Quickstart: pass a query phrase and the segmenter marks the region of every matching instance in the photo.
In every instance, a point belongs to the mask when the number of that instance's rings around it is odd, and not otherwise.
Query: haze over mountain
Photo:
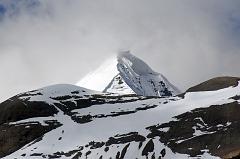
[[[239,68],[240,33],[239,27],[240,21],[240,1],[212,0],[191,1],[187,0],[173,0],[169,1],[157,0],[141,0],[119,1],[105,0],[101,1],[73,0],[0,0],[0,72],[1,76],[0,81],[0,102],[18,93],[36,88],[58,83],[69,83],[74,84],[88,73],[94,70],[106,59],[120,50],[131,50],[133,54],[142,59],[151,66],[154,71],[161,73],[165,76],[174,84],[183,91],[191,86],[216,76],[240,76],[240,70],[234,68]],[[8,89],[10,85],[15,89]]]
[[[0,158],[5,159],[144,159],[240,159],[240,61],[240,1],[212,0],[191,1],[187,0],[103,0],[99,1],[81,0],[0,0],[0,149]],[[125,51],[118,55],[114,55],[120,50],[131,50],[131,53]],[[179,88],[184,91],[180,94]]]

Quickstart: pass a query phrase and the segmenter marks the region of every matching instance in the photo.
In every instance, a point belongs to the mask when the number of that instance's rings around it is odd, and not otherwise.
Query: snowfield
[[[240,82],[238,86],[221,89],[216,91],[190,92],[186,93],[184,98],[176,97],[164,97],[160,98],[131,96],[127,97],[122,97],[122,100],[115,100],[113,95],[109,94],[92,91],[87,89],[72,85],[57,85],[30,92],[26,95],[20,98],[26,101],[41,101],[56,107],[58,113],[53,116],[31,118],[9,123],[10,125],[27,124],[30,122],[38,122],[43,125],[48,124],[44,121],[55,120],[63,125],[45,134],[40,140],[34,141],[26,145],[17,151],[3,158],[6,159],[37,158],[49,158],[49,155],[61,158],[88,158],[93,159],[104,158],[121,158],[122,155],[125,159],[142,158],[160,157],[168,159],[177,158],[177,159],[196,158],[219,158],[210,154],[208,149],[202,150],[203,154],[193,157],[187,154],[183,154],[174,152],[165,144],[159,141],[159,137],[148,138],[150,130],[146,128],[155,125],[160,125],[168,122],[178,120],[174,117],[197,108],[205,108],[214,105],[220,105],[233,102],[237,100],[231,98],[240,94]],[[86,107],[73,109],[67,113],[60,109],[56,103],[60,103],[58,97],[63,97],[66,96],[71,96],[65,99],[74,103],[76,99],[87,99],[93,97],[97,99],[110,97],[107,102],[98,104],[93,104]],[[191,138],[195,138],[210,133],[199,130],[194,126],[195,133]],[[87,117],[91,117],[91,120],[81,123],[75,121],[73,117]],[[126,142],[121,140],[116,140],[124,136],[130,136],[137,135],[134,139]],[[170,128],[163,128],[162,132],[168,132]],[[189,139],[179,140],[180,143]],[[224,125],[218,125],[218,127],[224,127]],[[94,143],[99,145],[93,147]],[[189,146],[189,151],[193,148]],[[227,126],[232,124],[229,122]],[[118,143],[113,142],[118,141]]]

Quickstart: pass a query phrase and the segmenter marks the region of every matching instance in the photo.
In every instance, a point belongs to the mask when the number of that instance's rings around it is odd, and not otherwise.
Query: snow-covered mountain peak
[[[133,55],[128,51],[127,52],[123,52],[118,55],[118,62],[117,67],[120,74],[120,75],[127,84],[136,94],[146,96],[170,96],[179,94],[181,92],[173,85],[161,74],[154,71],[142,60]]]
[[[144,61],[133,55],[129,51],[125,51],[119,53],[116,57],[109,59],[102,64],[99,68],[86,76],[76,84],[79,86],[94,90],[105,92],[120,94],[135,94],[143,96],[171,96],[179,94],[181,92],[177,88],[168,81],[163,75],[152,70],[150,66],[145,63]]]
[[[124,52],[120,52],[117,57],[118,63],[118,65],[124,65],[129,68],[133,69],[135,73],[139,75],[154,74],[159,74],[155,72],[144,62],[144,61],[131,54],[130,51],[126,51]]]

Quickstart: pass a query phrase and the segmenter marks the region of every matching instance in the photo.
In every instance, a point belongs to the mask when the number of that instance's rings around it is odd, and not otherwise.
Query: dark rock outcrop
[[[160,137],[160,141],[170,147],[172,151],[184,154],[188,154],[195,157],[204,153],[205,152],[201,151],[207,149],[212,154],[217,156],[231,158],[228,156],[234,157],[233,152],[240,149],[240,118],[239,114],[240,110],[240,105],[237,101],[231,103],[220,105],[215,105],[205,108],[199,108],[182,114],[175,117],[178,121],[170,121],[169,123],[165,123],[146,128],[152,132],[147,136],[152,138],[158,136]],[[169,131],[161,131],[161,128],[169,128]]]
[[[217,77],[204,82],[188,89],[186,92],[191,92],[208,91],[212,91],[221,89],[226,88],[232,86],[236,86],[238,85],[238,81],[240,81],[240,78],[238,77],[232,77],[227,76],[223,77]]]

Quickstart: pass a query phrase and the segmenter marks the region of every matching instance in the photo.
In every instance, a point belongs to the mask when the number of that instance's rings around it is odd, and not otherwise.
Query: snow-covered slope
[[[181,92],[165,78],[162,74],[154,72],[145,62],[133,55],[128,51],[126,52],[121,52],[116,58],[112,58],[108,60],[101,66],[95,71],[91,73],[82,79],[77,85],[91,89],[100,91],[113,93],[120,94],[135,94],[145,96],[171,96],[176,95]]]
[[[187,92],[183,98],[177,97],[172,97],[158,98],[129,95],[118,96],[90,91],[80,87],[63,85],[58,85],[20,94],[0,104],[0,123],[5,123],[1,125],[0,137],[10,135],[17,130],[17,134],[22,134],[16,139],[16,150],[12,153],[3,158],[5,159],[20,158],[38,159],[43,158],[87,158],[91,159],[120,158],[129,159],[136,158],[140,159],[151,158],[160,158],[169,159],[176,158],[180,159],[195,158],[216,158],[225,156],[231,154],[240,148],[238,131],[240,123],[240,117],[236,114],[240,109],[240,84],[239,81],[237,85],[213,91]],[[41,115],[29,117],[25,117],[24,112],[30,111],[33,106],[36,110],[35,102],[38,102],[38,107],[47,106],[55,108],[58,111],[53,111],[52,115]],[[36,134],[39,128],[48,130],[43,132],[41,136],[36,135],[30,140],[31,134]],[[24,111],[20,111],[20,114],[14,111],[21,103]],[[7,140],[3,142],[0,139],[0,144],[6,146],[10,143],[15,143]],[[4,110],[12,111],[9,116],[4,116]],[[24,133],[29,134],[24,138]],[[26,144],[21,142],[27,140]]]
[[[83,98],[88,95],[100,93],[101,92],[91,90],[81,87],[75,85],[67,84],[55,84],[57,85],[53,85],[41,88],[42,89],[35,90],[25,93],[20,94],[18,95],[22,97],[19,98],[23,100],[34,101],[43,101],[48,103],[49,104],[53,104],[54,102],[54,100],[52,99],[59,97],[69,95],[69,96],[72,95],[75,97],[77,96]],[[70,98],[69,100],[71,100]]]

